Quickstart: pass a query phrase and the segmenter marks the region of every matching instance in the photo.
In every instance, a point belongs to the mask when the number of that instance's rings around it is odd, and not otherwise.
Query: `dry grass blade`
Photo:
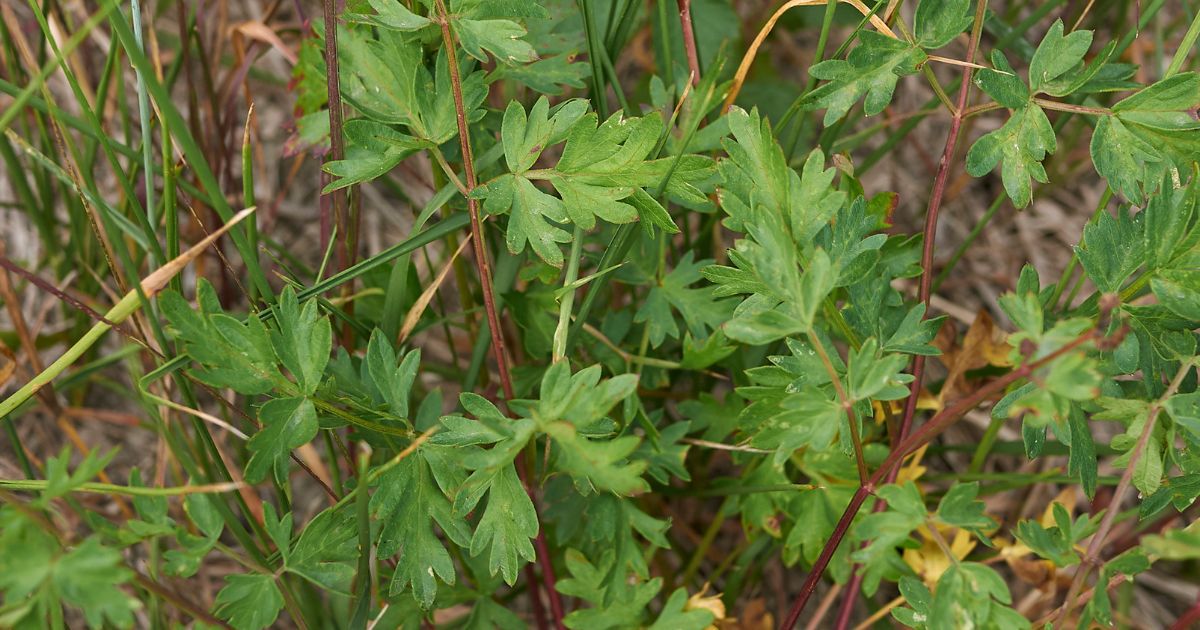
[[[432,282],[427,286],[407,313],[398,334],[397,344],[402,344],[412,332],[420,318],[451,270],[454,262],[473,237],[469,234],[445,262],[442,268]]]
[[[772,14],[749,46],[735,74],[733,83],[722,107],[722,111],[728,111],[736,99],[745,81],[753,62],[757,56],[760,48],[781,17],[792,8],[808,6],[819,6],[828,4],[829,0],[789,0]],[[836,0],[853,6],[865,16],[869,16],[870,23],[880,32],[892,38],[897,37],[884,20],[872,14],[871,10],[860,0]]]

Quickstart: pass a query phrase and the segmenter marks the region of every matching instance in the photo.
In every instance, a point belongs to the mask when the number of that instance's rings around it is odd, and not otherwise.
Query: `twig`
[[[467,204],[471,227],[473,249],[490,330],[492,351],[496,361],[507,410],[507,402],[515,397],[508,363],[508,354],[497,310],[490,263],[483,235],[477,200],[471,196],[477,185],[470,139],[454,38],[450,27],[449,12],[443,0],[436,0],[437,17],[447,55],[465,180]],[[554,571],[539,514],[539,527],[535,542],[539,562],[542,568],[542,579],[556,628],[564,628],[562,603],[556,588]],[[527,482],[528,477],[523,458],[517,457],[517,468],[537,513],[537,504]],[[526,575],[530,585],[530,595],[536,605],[538,596],[532,566],[526,564]],[[541,623],[540,614],[536,622]]]
[[[945,192],[953,156],[967,107],[971,83],[972,67],[968,65],[964,70],[956,106],[953,110],[951,125],[936,175],[927,211],[923,234],[923,246],[921,266],[920,299],[925,306],[927,315],[932,293],[933,271],[933,261],[938,216]],[[923,381],[926,356],[918,354],[914,359],[912,368],[913,380],[893,446],[904,441],[910,431]],[[839,611],[837,629],[843,630],[848,626],[851,609],[858,594],[862,578],[855,566],[842,607]],[[988,0],[978,0],[966,57],[968,63],[972,62],[978,47]],[[887,483],[895,481],[895,470],[888,473]],[[875,509],[881,508],[883,504],[876,502]]]
[[[343,113],[341,104],[338,62],[336,0],[323,0],[323,10],[326,72],[330,131],[330,150],[326,163],[342,160],[344,156],[343,129]],[[334,219],[333,224],[337,226],[341,232],[345,233],[346,194],[344,189],[340,188],[329,193],[333,208]],[[344,248],[339,248],[339,261],[343,269],[349,267],[349,236],[347,234]],[[321,251],[328,249],[330,233],[322,230]],[[322,221],[322,227],[328,226],[327,219]]]
[[[1194,360],[1184,362],[1162,396],[1150,406],[1145,423],[1107,509],[1096,532],[1089,543],[1079,568],[1076,572],[1054,627],[1059,629],[1065,623],[1074,607],[1076,594],[1078,594],[1092,569],[1101,564],[1098,559],[1101,550],[1115,521],[1120,506],[1131,485],[1133,473],[1151,438],[1158,416],[1166,402],[1178,389],[1187,375],[1195,366]]]
[[[677,0],[684,46],[690,74],[690,84],[698,85],[700,77],[699,61],[691,14],[691,0]]]
[[[892,474],[904,458],[932,440],[966,413],[994,395],[998,394],[1010,385],[1029,376],[1035,371],[1098,337],[1095,329],[1084,333],[1043,358],[1028,362],[1002,377],[995,380],[938,413],[913,434],[899,443],[865,484],[860,486],[853,495],[816,561],[801,587],[799,595],[785,622],[780,627],[786,629],[794,627],[829,563],[866,498],[875,491],[877,485]]]
[[[853,402],[849,397],[834,366],[819,337],[811,332],[807,335],[810,342],[821,361],[833,384],[841,406],[847,417],[859,476],[859,485],[866,484],[869,476],[863,454],[863,447],[857,420],[853,410]]]

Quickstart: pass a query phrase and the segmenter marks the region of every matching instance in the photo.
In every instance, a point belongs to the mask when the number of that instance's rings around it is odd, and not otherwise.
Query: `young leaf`
[[[1092,31],[1076,30],[1064,36],[1064,25],[1060,18],[1050,27],[1031,60],[1029,74],[1031,89],[1036,92],[1046,83],[1060,76],[1081,63],[1092,42]]]
[[[317,300],[309,300],[301,307],[292,288],[288,286],[280,295],[277,310],[277,326],[271,335],[276,354],[283,365],[291,374],[299,386],[302,394],[310,396],[321,382],[330,353],[332,341],[331,327],[327,318],[319,316]]]
[[[237,630],[256,630],[267,627],[274,623],[284,604],[282,594],[275,582],[274,576],[261,574],[233,574],[226,577],[226,584],[217,595],[215,602],[215,613]]]
[[[470,551],[473,556],[477,556],[488,550],[488,569],[492,575],[502,574],[506,582],[511,585],[516,581],[518,570],[524,563],[534,561],[535,555],[531,540],[538,535],[538,520],[533,504],[517,476],[510,459],[509,464],[499,468],[488,484],[488,503],[472,537]]]
[[[264,479],[273,470],[277,478],[284,479],[287,459],[291,451],[311,441],[315,437],[319,427],[315,408],[312,402],[305,398],[281,398],[268,401],[259,409],[259,419],[264,427],[252,436],[247,445],[252,454],[246,466],[246,479],[254,484]]]
[[[985,507],[983,502],[976,500],[979,489],[978,481],[970,483],[957,483],[952,486],[943,497],[937,508],[937,519],[942,523],[968,531],[976,535],[978,539],[986,545],[992,546],[986,532],[996,526],[996,522],[984,513]]]
[[[693,251],[685,254],[672,271],[665,276],[659,286],[652,287],[637,313],[634,322],[648,322],[651,346],[658,347],[667,336],[677,340],[680,331],[670,307],[675,308],[682,317],[690,334],[697,338],[705,338],[731,315],[733,305],[731,301],[714,299],[715,287],[687,288],[701,279],[701,270],[713,261],[709,260],[693,261]]]
[[[416,349],[406,353],[397,366],[397,357],[390,344],[380,329],[374,329],[370,338],[365,359],[367,372],[382,399],[388,406],[390,413],[397,417],[407,419],[409,415],[409,401],[410,391],[416,375],[420,361],[420,350]]]
[[[1107,213],[1102,213],[1096,221],[1087,225],[1084,229],[1082,246],[1076,248],[1080,261],[1088,275],[1101,292],[1110,293],[1119,292],[1127,278],[1144,263],[1146,252],[1142,245],[1143,224],[1140,216],[1130,216],[1126,210],[1120,210],[1115,218]]]

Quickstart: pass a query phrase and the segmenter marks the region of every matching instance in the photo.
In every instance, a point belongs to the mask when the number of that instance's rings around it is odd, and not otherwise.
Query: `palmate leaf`
[[[470,553],[477,557],[487,552],[487,569],[493,577],[499,573],[510,586],[515,582],[519,568],[536,557],[530,540],[537,536],[539,527],[534,505],[519,480],[513,462],[534,434],[534,422],[528,419],[512,420],[504,417],[494,405],[477,395],[464,393],[460,398],[463,407],[478,418],[473,420],[458,416],[445,416],[440,421],[446,429],[434,437],[434,443],[467,450],[458,452],[457,463],[473,472],[457,491],[454,502],[454,513],[464,516],[476,510],[478,503],[487,494],[487,503],[471,540]],[[494,445],[487,450],[469,448],[477,445]]]
[[[325,368],[329,360],[333,334],[328,319],[319,314],[317,300],[309,300],[301,307],[292,288],[287,286],[280,295],[277,308],[277,326],[271,333],[272,343],[279,360],[290,373],[304,395],[311,395],[323,379]]]
[[[343,98],[370,119],[380,123],[404,125],[409,136],[435,144],[442,144],[457,135],[456,111],[447,56],[444,49],[439,49],[432,74],[427,69],[420,41],[389,30],[380,31],[377,39],[368,39],[359,31],[349,30],[339,34],[339,45],[344,56],[340,86]],[[483,72],[472,72],[468,64],[461,68],[464,109],[469,120],[475,120],[483,114],[479,107],[487,92]]]
[[[268,331],[256,315],[250,315],[245,323],[223,313],[211,284],[202,279],[198,282],[196,293],[199,310],[194,311],[178,293],[170,291],[161,296],[160,301],[164,313],[191,357],[203,367],[194,371],[199,380],[215,387],[232,389],[243,394],[261,394],[288,382],[278,371]]]
[[[649,329],[651,346],[657,348],[668,337],[678,340],[680,332],[672,307],[682,316],[688,332],[695,338],[705,338],[722,323],[728,319],[734,305],[732,301],[715,299],[715,287],[687,288],[692,284],[702,279],[701,270],[714,261],[708,260],[693,262],[694,253],[689,250],[659,285],[651,288],[635,317],[635,322],[647,322]]]
[[[462,517],[454,512],[450,500],[439,485],[437,478],[450,478],[456,474],[446,461],[426,457],[420,449],[381,476],[378,489],[371,499],[371,508],[381,523],[377,553],[385,558],[400,552],[390,588],[394,595],[410,588],[413,597],[422,608],[428,610],[433,604],[439,580],[452,585],[456,580],[455,565],[448,551],[434,529],[435,524],[453,544],[466,548],[471,544],[471,532]],[[443,469],[435,471],[435,465]]]
[[[971,25],[973,19],[970,0],[922,0],[917,6],[914,21],[914,31],[918,44],[925,49],[935,49],[946,45]]]
[[[1081,63],[1091,44],[1093,36],[1092,31],[1082,30],[1075,30],[1064,36],[1064,24],[1060,18],[1053,23],[1036,50],[1030,63],[1029,74],[1029,83],[1032,91],[1037,92],[1044,85],[1071,70]]]
[[[1102,213],[1097,220],[1088,224],[1084,229],[1082,246],[1077,246],[1076,251],[1087,275],[1101,292],[1111,293],[1120,291],[1127,279],[1145,262],[1146,252],[1143,246],[1143,236],[1144,226],[1142,213],[1132,216],[1122,208],[1115,217],[1107,213]]]
[[[555,224],[572,223],[588,231],[595,227],[597,217],[611,223],[629,223],[640,218],[665,229],[677,231],[665,209],[644,190],[659,188],[671,171],[665,194],[683,203],[703,204],[707,199],[696,185],[708,177],[712,161],[697,155],[683,155],[677,163],[673,158],[654,159],[652,154],[663,132],[663,122],[656,112],[640,118],[626,118],[619,112],[600,124],[594,114],[583,116],[587,106],[581,101],[568,101],[552,109],[543,97],[527,112],[515,101],[506,110],[500,133],[509,172],[475,189],[474,196],[484,199],[484,209],[492,214],[510,213],[505,241],[513,254],[523,252],[527,242],[543,261],[560,267],[564,259],[557,243],[569,242],[570,236]],[[565,140],[561,156],[554,168],[530,169],[546,149]],[[548,182],[560,196],[556,197],[534,185],[531,179]]]
[[[646,461],[630,461],[629,456],[637,449],[640,438],[629,435],[610,440],[591,439],[580,432],[591,428],[604,418],[612,407],[636,391],[638,376],[633,374],[619,376],[600,382],[600,365],[592,366],[572,375],[567,361],[560,361],[547,370],[541,383],[541,399],[534,404],[520,405],[529,407],[529,414],[540,430],[550,436],[557,448],[555,455],[555,466],[571,476],[580,492],[608,491],[621,495],[639,494],[649,488],[642,476],[647,467]]]
[[[863,564],[864,592],[871,595],[878,586],[880,580],[887,576],[894,580],[900,576],[896,572],[898,557],[895,548],[904,544],[915,530],[925,522],[927,513],[920,492],[911,481],[900,485],[890,485],[880,488],[878,495],[887,501],[888,510],[865,515],[859,520],[853,531],[856,539],[867,542],[867,546],[850,554],[852,559]]]
[[[312,402],[306,398],[282,398],[270,400],[259,409],[259,419],[264,427],[252,436],[247,445],[252,454],[246,465],[246,479],[253,483],[264,480],[268,473],[274,472],[277,479],[286,480],[286,463],[291,450],[306,444],[315,437],[319,427],[316,410]]]
[[[226,577],[226,584],[217,595],[215,602],[217,615],[237,630],[256,630],[267,627],[274,623],[284,605],[283,596],[275,582],[275,576],[263,574],[234,574]]]
[[[860,31],[860,45],[848,54],[847,60],[833,59],[824,61],[811,67],[810,72],[813,77],[829,81],[805,96],[805,101],[811,109],[826,108],[823,125],[830,125],[846,114],[857,101],[865,96],[864,113],[869,116],[880,113],[891,101],[898,79],[903,76],[917,73],[928,56],[919,46],[870,31]]]
[[[1032,179],[1045,184],[1049,180],[1041,163],[1048,153],[1055,153],[1057,146],[1054,131],[1042,108],[1032,104],[1027,104],[1014,112],[1002,127],[979,138],[966,155],[966,172],[975,177],[981,177],[1000,165],[1005,189],[1017,208],[1026,207],[1032,199]]]
[[[1200,106],[1200,74],[1188,71],[1160,81],[1119,102],[1112,107],[1113,114],[1100,117],[1093,135],[1090,150],[1097,172],[1106,178],[1114,189],[1136,203],[1144,203],[1151,192],[1169,175],[1176,180],[1185,179],[1200,158],[1200,123],[1189,112]]]

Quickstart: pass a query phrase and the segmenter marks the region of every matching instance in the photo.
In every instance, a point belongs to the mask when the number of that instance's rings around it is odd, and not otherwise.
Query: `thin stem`
[[[498,316],[490,264],[484,238],[477,200],[471,195],[477,183],[457,56],[457,47],[450,27],[449,12],[443,0],[437,0],[438,19],[448,60],[466,188],[466,196],[471,227],[474,253],[490,330],[492,351],[496,361],[506,404],[515,397],[508,363],[508,354]],[[539,526],[538,534],[535,540],[539,561],[542,567],[542,578],[556,628],[564,628],[562,603],[556,590],[554,573],[543,528]],[[530,596],[536,600],[538,596],[531,565],[526,565],[526,573],[530,588]],[[533,494],[530,490],[523,460],[518,457],[517,466],[531,499]]]
[[[324,55],[327,69],[326,73],[330,132],[330,150],[327,156],[326,163],[343,160],[344,156],[343,123],[343,114],[340,96],[337,38],[336,0],[322,0],[325,37]],[[341,232],[345,232],[346,194],[345,189],[340,188],[329,193],[334,215],[333,225],[337,226]],[[348,247],[339,249],[341,270],[350,266]],[[322,250],[328,249],[331,233],[325,233],[321,242]],[[348,246],[350,240],[347,234],[345,242]],[[321,225],[327,225],[328,221],[323,221]]]
[[[910,436],[900,442],[865,484],[860,486],[854,494],[801,587],[800,592],[789,614],[781,628],[788,629],[795,626],[829,563],[866,498],[875,491],[877,485],[896,470],[903,459],[939,435],[961,417],[984,401],[998,394],[1014,383],[1029,376],[1035,371],[1097,338],[1098,334],[1094,329],[1084,333],[1043,358],[1029,362],[979,389],[938,413]]]
[[[1075,597],[1081,590],[1092,569],[1099,564],[1098,557],[1119,512],[1119,507],[1130,487],[1135,469],[1152,435],[1159,414],[1166,402],[1178,390],[1186,376],[1196,366],[1195,359],[1183,363],[1163,395],[1151,405],[1143,428],[1103,518],[1096,532],[1089,543],[1080,566],[1075,575],[1054,628],[1062,628],[1074,607]]]
[[[698,85],[700,78],[700,69],[696,41],[691,14],[691,0],[677,0],[684,46],[690,73],[690,82],[694,85]]]
[[[866,484],[869,475],[863,455],[863,448],[857,420],[853,410],[853,402],[849,397],[833,364],[822,342],[816,334],[809,332],[807,336],[810,342],[825,368],[833,384],[841,405],[847,417],[851,434],[860,484]]]

